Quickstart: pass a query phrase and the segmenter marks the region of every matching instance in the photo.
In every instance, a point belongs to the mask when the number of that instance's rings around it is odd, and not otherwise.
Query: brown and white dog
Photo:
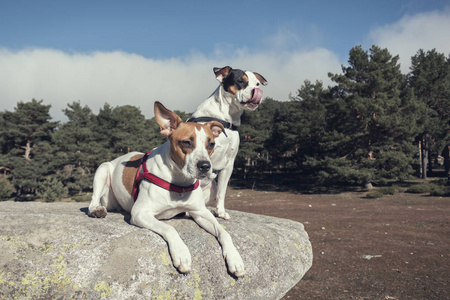
[[[173,227],[159,220],[171,218],[183,212],[187,212],[199,225],[217,238],[221,245],[229,272],[238,277],[245,275],[244,265],[240,255],[236,249],[229,234],[219,224],[213,215],[205,206],[202,190],[195,183],[200,179],[210,179],[214,177],[211,166],[210,156],[214,151],[215,139],[224,129],[222,124],[212,121],[203,125],[196,123],[183,123],[179,116],[167,109],[160,102],[155,102],[155,118],[161,129],[161,134],[168,136],[168,141],[152,151],[143,162],[142,167],[150,174],[166,185],[146,180],[140,181],[139,192],[135,202],[133,196],[133,186],[144,157],[143,153],[133,152],[120,157],[110,162],[105,162],[97,169],[94,180],[92,201],[89,206],[89,215],[95,217],[105,217],[109,210],[122,209],[131,213],[131,224],[149,229],[159,234],[167,241],[174,266],[182,273],[188,273],[191,269],[191,256],[187,247]]]
[[[235,158],[237,154],[240,141],[237,129],[241,122],[240,118],[244,110],[254,110],[258,107],[262,100],[262,91],[259,85],[267,85],[267,81],[263,76],[258,73],[236,69],[226,66],[225,68],[213,68],[216,78],[221,83],[213,94],[199,106],[188,121],[197,122],[208,122],[214,120],[220,122],[224,125],[226,132],[220,135],[216,140],[216,147],[211,159],[214,174],[218,174],[217,181],[206,178],[201,180],[201,186],[204,192],[205,202],[212,202],[216,201],[217,215],[222,218],[227,219],[231,218],[225,210],[224,206],[226,191],[233,170]]]

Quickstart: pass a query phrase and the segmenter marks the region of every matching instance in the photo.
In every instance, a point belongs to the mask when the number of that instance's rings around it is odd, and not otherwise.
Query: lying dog
[[[171,218],[186,211],[204,229],[215,236],[221,244],[229,272],[239,277],[245,275],[244,264],[229,235],[205,206],[202,190],[197,188],[199,186],[198,179],[212,180],[214,176],[212,172],[210,157],[214,150],[215,144],[215,139],[224,129],[221,123],[212,121],[203,125],[196,123],[183,123],[179,116],[167,109],[160,102],[155,102],[155,118],[161,128],[161,134],[168,136],[168,141],[161,146],[146,154],[133,152],[120,157],[110,162],[103,163],[95,173],[92,200],[89,206],[89,215],[93,217],[105,217],[108,210],[121,209],[131,213],[131,223],[135,225],[149,229],[159,234],[167,241],[174,266],[182,273],[188,273],[191,269],[191,256],[189,250],[173,227],[159,220]]]
[[[262,92],[259,88],[260,85],[267,85],[267,81],[264,77],[257,73],[235,69],[228,66],[223,68],[213,68],[217,80],[221,83],[215,91],[208,99],[199,106],[188,121],[193,122],[202,122],[217,121],[224,125],[226,132],[217,138],[215,150],[211,158],[214,173],[218,174],[217,183],[209,178],[201,180],[201,185],[204,195],[206,203],[216,201],[217,215],[222,218],[227,219],[231,218],[225,210],[224,204],[227,186],[233,170],[234,161],[238,151],[240,141],[237,129],[241,122],[240,118],[245,109],[253,111],[258,107],[262,99]]]

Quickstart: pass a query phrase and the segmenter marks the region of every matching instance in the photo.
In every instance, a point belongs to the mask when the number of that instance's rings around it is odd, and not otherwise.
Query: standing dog
[[[214,176],[212,172],[210,157],[214,150],[215,140],[224,129],[222,124],[214,121],[201,125],[197,123],[183,123],[179,116],[167,109],[160,102],[155,102],[155,118],[161,129],[161,134],[168,136],[168,141],[148,154],[133,152],[120,157],[110,162],[103,163],[95,173],[92,200],[89,206],[89,215],[96,217],[106,217],[107,210],[122,209],[131,213],[131,223],[137,226],[147,228],[159,234],[167,241],[174,266],[182,273],[188,273],[191,269],[191,256],[189,250],[173,227],[159,220],[171,218],[180,213],[189,212],[190,216],[204,229],[215,236],[221,244],[229,272],[239,277],[245,275],[244,264],[229,235],[205,206],[202,190],[198,188],[198,179],[206,179],[211,180]],[[138,182],[141,178],[146,179]]]
[[[233,170],[234,161],[238,151],[240,140],[237,130],[241,121],[240,119],[245,109],[253,111],[258,107],[262,99],[262,90],[259,89],[260,85],[267,85],[266,79],[258,73],[233,69],[229,66],[222,68],[213,68],[217,80],[221,83],[215,91],[208,99],[199,106],[188,121],[195,122],[202,122],[217,121],[224,125],[226,132],[217,138],[215,150],[211,158],[214,173],[218,175],[217,181],[207,178],[201,180],[201,185],[204,195],[206,203],[216,201],[217,215],[222,218],[226,219],[230,218],[229,214],[225,212],[224,204],[227,186]]]

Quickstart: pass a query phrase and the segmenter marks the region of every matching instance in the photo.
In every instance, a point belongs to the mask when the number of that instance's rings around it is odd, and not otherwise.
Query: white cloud
[[[61,110],[69,103],[80,100],[82,105],[88,105],[96,114],[106,101],[113,106],[129,104],[140,107],[142,112],[149,118],[153,116],[153,102],[159,100],[169,108],[191,112],[214,91],[218,84],[213,75],[212,68],[228,65],[237,68],[259,72],[268,80],[269,85],[263,88],[265,96],[280,100],[285,100],[300,87],[305,79],[313,80],[323,80],[325,84],[331,84],[327,77],[328,72],[340,72],[340,65],[336,55],[327,50],[318,48],[309,51],[271,52],[252,53],[245,49],[239,49],[225,56],[215,52],[212,58],[199,54],[192,54],[182,58],[160,59],[146,58],[142,56],[123,52],[67,53],[51,49],[29,49],[18,51],[0,49],[0,111],[13,110],[18,101],[28,102],[33,98],[44,99],[44,104],[52,104],[51,115],[57,120],[66,120]]]
[[[408,15],[400,19],[398,22],[374,29],[369,34],[369,38],[373,44],[377,45],[383,48],[387,48],[392,55],[399,55],[402,73],[410,73],[411,57],[415,55],[420,48],[426,51],[431,50],[435,48],[438,52],[443,53],[447,56],[450,52],[450,40],[449,36],[450,28],[450,6],[442,12],[434,11],[410,16]]]
[[[308,33],[292,31],[289,26],[281,27],[271,36],[261,39],[261,50],[251,50],[230,45],[218,45],[213,54],[192,53],[186,56],[166,59],[153,59],[130,53],[119,52],[68,53],[53,49],[27,49],[16,51],[0,48],[0,110],[13,110],[18,101],[29,101],[33,98],[44,99],[44,104],[52,104],[51,115],[57,120],[65,120],[62,109],[66,108],[68,103],[79,100],[82,105],[88,105],[96,114],[106,101],[113,106],[129,104],[140,107],[142,112],[149,118],[153,116],[153,102],[158,100],[165,104],[168,108],[191,112],[214,91],[218,84],[213,75],[212,68],[228,65],[237,68],[259,72],[268,80],[269,86],[263,87],[264,97],[271,97],[277,100],[287,100],[290,93],[295,94],[305,80],[322,80],[326,86],[332,84],[327,75],[328,72],[341,73],[341,64],[336,53],[313,45],[320,44],[321,34],[313,28]],[[372,43],[387,49],[394,55],[399,54],[403,73],[409,72],[410,59],[419,49],[430,50],[434,48],[447,55],[450,51],[450,40],[447,35],[450,30],[450,7],[442,12],[431,12],[404,17],[395,23],[373,29],[368,35]]]

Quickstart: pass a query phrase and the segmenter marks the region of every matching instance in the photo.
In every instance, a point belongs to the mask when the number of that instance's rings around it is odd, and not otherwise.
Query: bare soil
[[[314,256],[313,265],[301,281],[284,296],[283,300],[292,299],[450,299],[449,283],[450,279],[450,262],[449,258],[450,242],[450,197],[436,197],[418,194],[399,193],[376,199],[365,198],[365,192],[348,192],[336,194],[300,194],[292,192],[259,191],[248,189],[229,188],[225,208],[289,219],[303,223],[312,243]]]

